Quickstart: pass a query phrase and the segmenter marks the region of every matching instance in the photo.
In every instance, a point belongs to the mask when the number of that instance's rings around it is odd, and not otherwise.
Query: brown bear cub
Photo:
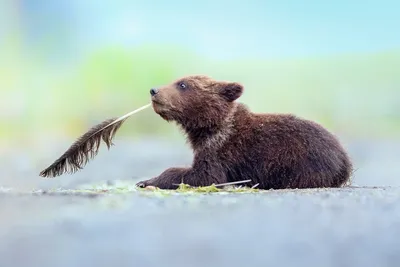
[[[252,186],[258,184],[259,189],[312,188],[323,187],[339,187],[348,182],[352,171],[352,164],[347,154],[339,142],[332,134],[315,122],[305,120],[289,114],[254,114],[245,105],[235,102],[242,94],[244,89],[241,83],[218,81],[206,76],[189,76],[180,79],[168,85],[150,90],[153,109],[160,116],[167,121],[174,121],[183,129],[194,152],[194,159],[191,167],[187,168],[175,167],[167,169],[157,177],[137,183],[139,187],[153,186],[162,189],[177,189],[177,184],[184,183],[193,186],[203,186],[252,179],[246,186]]]

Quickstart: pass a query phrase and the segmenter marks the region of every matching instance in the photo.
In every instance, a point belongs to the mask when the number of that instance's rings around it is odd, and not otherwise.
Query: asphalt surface
[[[115,140],[116,146],[109,151],[104,150],[80,172],[48,180],[39,177],[38,173],[66,150],[70,143],[58,140],[45,146],[37,142],[37,147],[5,149],[1,151],[0,210],[0,267],[17,266],[98,266],[284,266],[400,266],[400,171],[398,167],[400,142],[372,140],[346,142],[355,164],[356,170],[352,188],[303,190],[275,190],[256,193],[232,194],[171,194],[166,196],[150,192],[135,191],[133,186],[136,181],[156,175],[169,166],[190,164],[192,154],[184,144],[138,139],[134,142]],[[70,189],[89,188],[94,185],[119,186],[120,179],[131,191],[118,194],[68,194],[61,191],[51,194],[31,194],[32,190]]]

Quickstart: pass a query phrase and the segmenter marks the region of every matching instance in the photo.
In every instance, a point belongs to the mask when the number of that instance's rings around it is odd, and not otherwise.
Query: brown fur
[[[152,96],[152,102],[154,111],[167,121],[174,121],[183,129],[194,152],[194,158],[191,168],[172,167],[166,170],[157,177],[137,183],[138,187],[153,186],[165,189],[176,189],[178,184],[182,182],[194,186],[202,186],[251,179],[247,186],[258,184],[258,188],[267,189],[334,187],[340,187],[348,181],[352,171],[352,165],[348,156],[336,138],[329,132],[318,124],[308,120],[301,119],[293,115],[279,114],[256,114],[249,111],[247,107],[235,101],[243,94],[243,86],[237,83],[217,81],[207,76],[189,76],[157,89],[157,93]],[[186,86],[181,87],[182,83]]]

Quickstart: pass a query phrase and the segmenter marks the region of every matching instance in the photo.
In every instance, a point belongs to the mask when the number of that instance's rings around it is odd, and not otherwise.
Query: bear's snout
[[[157,94],[158,93],[158,89],[156,88],[151,88],[150,91],[151,96],[153,96]]]

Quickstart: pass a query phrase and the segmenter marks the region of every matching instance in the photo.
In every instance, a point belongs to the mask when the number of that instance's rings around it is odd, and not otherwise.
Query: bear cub
[[[184,183],[193,186],[203,186],[251,179],[245,186],[252,186],[258,184],[257,189],[275,189],[333,187],[339,187],[348,182],[352,171],[352,164],[346,152],[334,135],[318,124],[308,120],[302,119],[290,114],[259,114],[253,113],[244,105],[235,101],[243,94],[244,87],[236,82],[218,81],[207,76],[197,75],[184,77],[170,84],[150,90],[152,105],[155,112],[165,120],[175,122],[182,128],[193,151],[194,155],[192,164],[189,168],[177,167],[172,167],[166,170],[156,177],[137,183],[139,187],[153,186],[162,189],[177,189],[177,184]]]

